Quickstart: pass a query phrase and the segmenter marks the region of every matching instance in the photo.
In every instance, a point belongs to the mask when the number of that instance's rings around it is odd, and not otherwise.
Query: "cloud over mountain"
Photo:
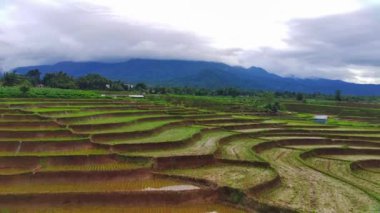
[[[285,49],[263,48],[258,51],[252,51],[243,55],[243,61],[253,61],[258,65],[283,75],[296,75],[302,77],[322,77],[336,79],[340,79],[357,82],[380,83],[380,36],[380,6],[375,7],[371,7],[351,13],[330,16],[312,19],[300,19],[289,22],[289,36],[285,41],[290,48]]]
[[[252,43],[265,37],[261,32],[268,33],[268,37],[275,37],[277,32],[265,28],[278,26],[264,26],[265,18],[273,18],[278,11],[267,11],[257,17],[263,17],[262,22],[252,19],[252,25],[246,19],[251,17],[248,9],[244,10],[245,14],[236,16],[224,13],[226,8],[217,14],[221,15],[225,14],[232,20],[213,18],[206,26],[217,28],[216,32],[222,31],[214,36],[224,36],[222,40],[230,37],[230,41],[245,40],[241,42],[233,42],[229,45],[216,45],[218,38],[206,35],[199,31],[179,29],[172,26],[136,19],[121,15],[98,1],[74,0],[62,1],[48,0],[0,0],[0,69],[5,71],[20,66],[55,63],[61,61],[123,61],[132,58],[181,59],[225,62],[232,65],[260,66],[270,71],[283,76],[309,77],[339,79],[353,82],[370,83],[380,83],[380,6],[376,4],[366,4],[358,9],[333,15],[291,19],[284,23],[286,35],[279,47],[273,39],[273,46],[264,45],[254,48],[242,45],[250,43],[245,34],[257,32],[258,37],[252,36]],[[189,24],[196,28],[198,22],[191,24],[192,20],[188,19]],[[240,30],[227,35],[228,29]],[[194,16],[205,14],[194,11]],[[249,4],[245,1],[239,0],[239,4]],[[335,4],[343,4],[338,0],[334,0]],[[256,0],[252,6],[260,6]],[[135,8],[125,11],[126,15]],[[294,12],[286,8],[287,13]],[[203,15],[206,23],[208,17]],[[270,8],[268,3],[264,8]],[[169,5],[162,5],[163,9]],[[146,13],[143,17],[150,17]],[[237,28],[230,27],[241,25]]]
[[[131,57],[189,59],[197,59],[227,61],[235,54],[236,49],[230,49],[218,50],[209,46],[209,40],[191,33],[175,30],[122,19],[116,16],[110,15],[108,9],[84,3],[80,4],[55,2],[47,3],[36,0],[26,1],[15,0],[10,2],[9,8],[3,8],[3,14],[7,19],[4,25],[0,26],[0,64],[5,70],[17,66],[44,63],[52,63],[64,60],[74,60],[78,61],[93,60],[124,60]]]

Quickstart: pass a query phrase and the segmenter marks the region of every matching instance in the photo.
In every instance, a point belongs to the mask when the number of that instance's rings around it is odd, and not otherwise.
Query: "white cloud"
[[[323,77],[347,80],[357,82],[367,82],[380,83],[378,70],[379,64],[375,64],[380,54],[372,47],[377,47],[378,23],[377,17],[369,13],[356,11],[367,10],[380,2],[372,0],[289,0],[285,1],[269,0],[162,0],[158,1],[144,0],[71,0],[64,1],[51,0],[0,0],[0,68],[9,69],[18,66],[57,62],[65,60],[83,61],[88,60],[124,60],[128,58],[160,58],[210,60],[219,61],[235,65],[260,66],[281,75],[293,75],[301,77]]]
[[[109,10],[103,7],[94,6],[90,7],[84,3],[77,5],[58,3],[54,4],[50,2],[46,4],[42,1],[33,0],[27,3],[13,0],[11,6],[5,9],[7,18],[4,25],[0,26],[0,55],[1,65],[6,69],[17,66],[44,63],[52,63],[64,60],[121,60],[132,57],[153,58],[198,59],[225,61],[233,63],[234,51],[219,50],[209,46],[209,40],[189,32],[182,31],[116,18],[108,14]]]
[[[378,36],[380,33],[380,6],[376,6],[349,13],[329,16],[311,19],[302,19],[294,20],[289,23],[289,37],[286,41],[291,48],[284,49],[270,48],[264,48],[254,51],[245,51],[240,57],[243,63],[250,64],[251,62],[264,67],[284,76],[295,75],[299,77],[321,77],[333,79],[339,79],[353,82],[364,83],[380,83],[380,39]]]
[[[262,46],[284,46],[282,39],[286,37],[286,22],[294,18],[309,18],[352,11],[359,8],[361,5],[357,0],[331,0],[327,1],[313,0],[289,0],[285,1],[271,0],[191,0],[162,0],[158,1],[144,0],[95,0],[96,3],[105,7],[109,8],[112,13],[123,18],[132,19],[138,22],[144,22],[192,32],[210,38],[214,46],[218,48],[242,48],[247,49],[256,48]],[[95,2],[92,0],[88,2]]]

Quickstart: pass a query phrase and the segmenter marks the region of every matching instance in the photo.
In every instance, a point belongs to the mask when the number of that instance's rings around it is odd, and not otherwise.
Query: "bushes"
[[[77,90],[69,89],[45,88],[33,88],[27,87],[21,86],[23,87],[0,87],[0,98],[12,98],[19,97],[42,98],[100,98],[100,94],[96,92],[92,91]]]
[[[27,80],[25,76],[17,74],[18,73],[12,72],[7,72],[9,73],[4,73],[4,74],[1,80],[3,85],[6,86],[10,86],[25,85],[29,84],[30,85],[29,81]]]
[[[25,85],[23,86],[22,86],[19,88],[23,97],[26,97],[28,92],[30,91],[30,87],[26,85]]]
[[[73,89],[77,88],[77,86],[74,78],[63,72],[59,72],[55,73],[48,73],[44,76],[43,81],[44,85],[49,87],[67,89]]]
[[[98,74],[88,74],[88,75],[81,77],[77,79],[77,85],[78,85],[80,89],[89,90],[104,90],[108,89],[107,86],[111,84],[111,81],[106,78],[105,78]]]
[[[26,85],[26,86],[35,87],[46,86],[51,88],[72,89],[95,90],[125,91],[127,91],[133,88],[133,85],[127,84],[119,80],[117,81],[113,81],[102,76],[98,74],[88,74],[82,77],[76,78],[62,71],[46,73],[41,80],[41,72],[38,70],[31,70],[24,74],[19,74],[15,72],[8,72],[4,73],[2,77],[0,77],[0,85],[4,86],[13,87],[18,86],[18,87]],[[145,91],[149,88],[143,83],[138,83],[136,86],[136,90],[141,91]]]

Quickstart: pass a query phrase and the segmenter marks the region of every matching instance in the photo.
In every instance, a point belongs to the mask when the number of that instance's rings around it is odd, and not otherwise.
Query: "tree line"
[[[54,88],[69,89],[96,90],[123,91],[138,91],[151,94],[175,94],[184,95],[207,96],[230,96],[234,97],[239,96],[258,96],[269,91],[251,90],[246,90],[235,88],[226,88],[212,89],[189,87],[154,86],[148,86],[144,83],[138,83],[135,85],[127,84],[121,81],[114,81],[98,74],[89,74],[76,78],[62,71],[47,73],[43,76],[39,70],[35,69],[23,74],[19,74],[15,72],[8,72],[4,73],[0,81],[2,86],[19,86],[23,91],[27,91],[31,87],[41,86]],[[371,97],[353,96],[343,96],[338,89],[335,94],[331,94],[311,93],[313,94],[285,91],[277,91],[272,94],[277,98],[292,99],[304,102],[308,99],[330,100],[343,101],[366,101],[371,99]]]
[[[66,89],[98,90],[124,91],[134,89],[140,90],[144,90],[147,88],[145,84],[141,83],[136,84],[133,88],[121,81],[113,81],[106,78],[98,74],[88,74],[79,78],[75,78],[66,73],[61,71],[59,72],[46,73],[43,77],[39,70],[31,70],[24,74],[19,74],[15,72],[10,72],[4,73],[1,79],[1,85],[6,86],[34,87],[42,86],[46,87]]]
[[[369,100],[373,97],[349,96],[343,96],[340,90],[335,91],[335,93],[331,95],[330,94],[314,93],[305,93],[286,91],[282,91],[270,92],[263,90],[244,90],[236,88],[230,88],[210,89],[190,87],[149,87],[147,91],[153,94],[173,94],[184,95],[207,96],[230,96],[234,97],[241,96],[262,96],[263,94],[272,93],[275,98],[286,99],[293,99],[302,102],[306,102],[307,99],[331,100],[342,101],[360,101]]]

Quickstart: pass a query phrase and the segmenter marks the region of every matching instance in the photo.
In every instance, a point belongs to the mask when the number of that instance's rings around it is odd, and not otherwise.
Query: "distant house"
[[[132,84],[124,84],[124,87],[128,89],[129,90],[134,88],[134,85]]]
[[[130,98],[144,98],[144,95],[129,95]]]
[[[325,124],[327,123],[328,119],[328,115],[315,115],[314,117],[314,121],[318,123]]]

